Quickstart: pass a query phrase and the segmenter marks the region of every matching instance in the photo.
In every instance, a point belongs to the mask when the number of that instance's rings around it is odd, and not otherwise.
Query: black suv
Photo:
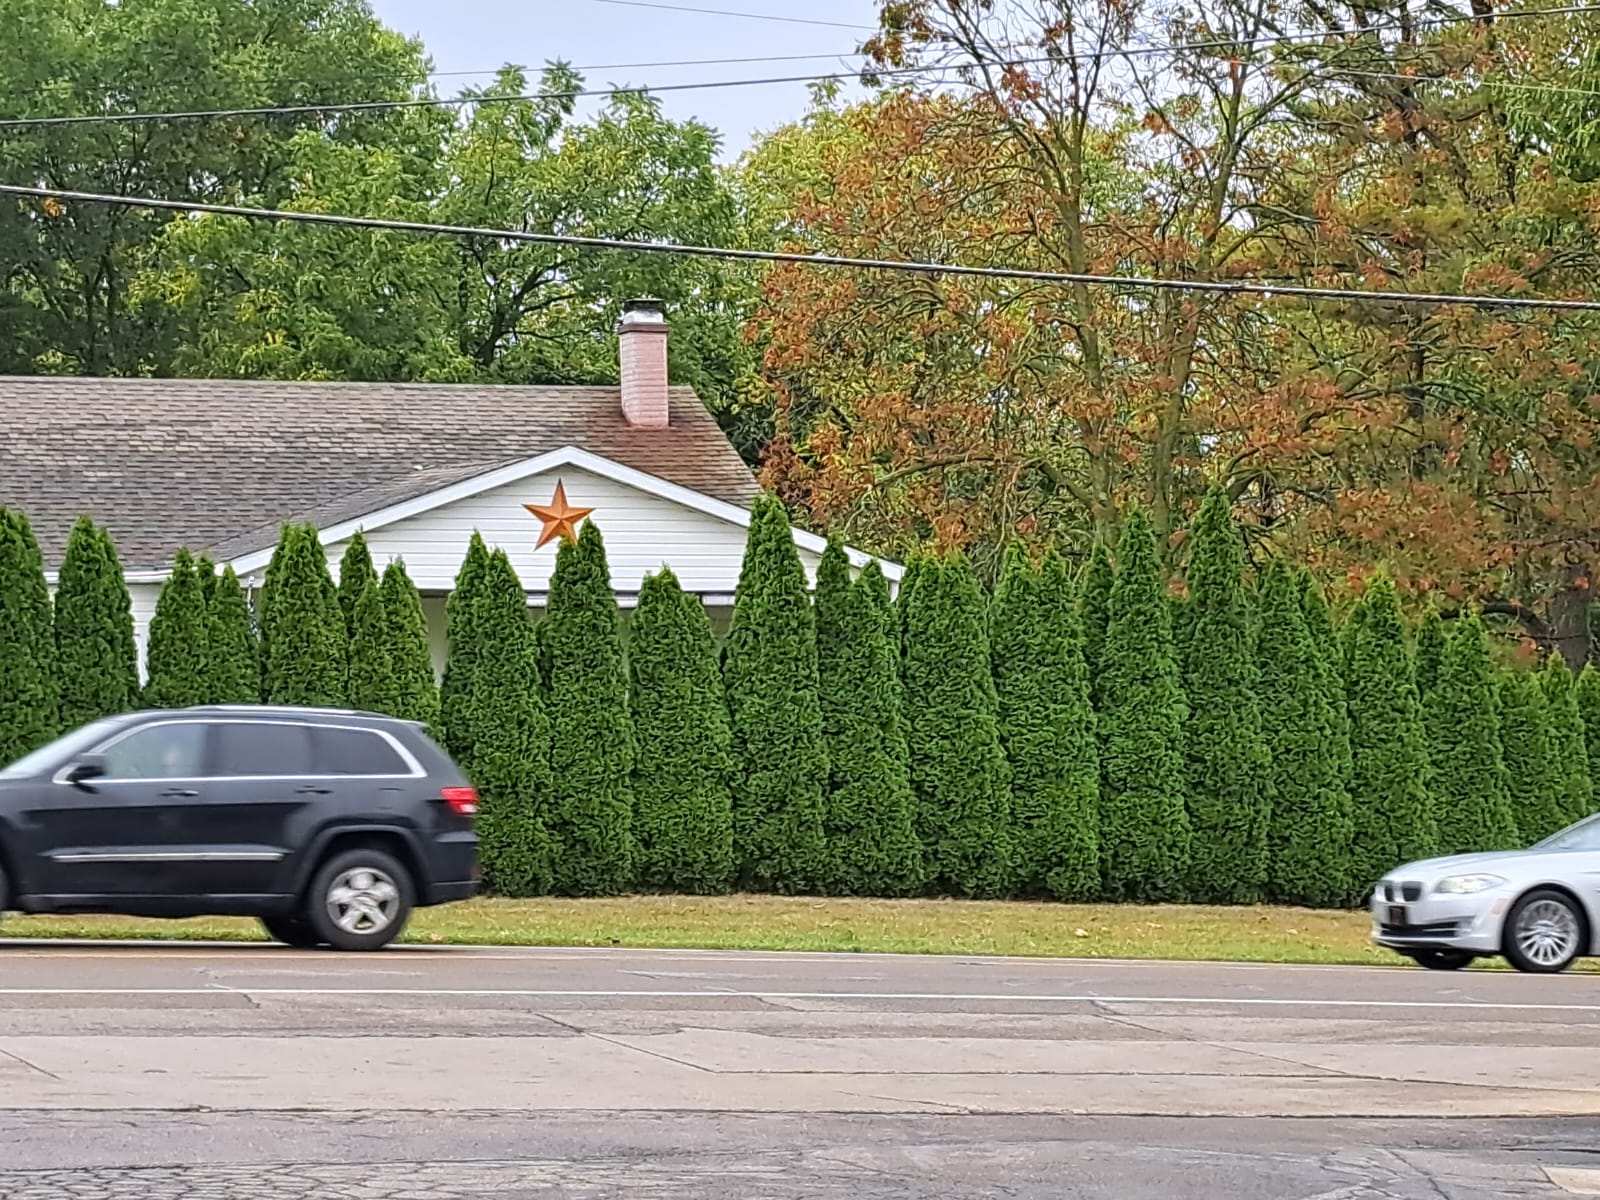
[[[476,795],[459,769],[416,723],[358,712],[266,706],[222,706],[128,714],[90,723],[0,770],[0,908],[35,913],[109,913],[154,917],[237,915],[258,917],[272,937],[294,946],[365,950],[382,948],[400,934],[413,908],[468,898],[477,890]]]

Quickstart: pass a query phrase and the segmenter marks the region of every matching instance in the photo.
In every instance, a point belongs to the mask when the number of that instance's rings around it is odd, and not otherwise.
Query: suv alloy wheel
[[[327,860],[315,875],[307,897],[306,919],[319,940],[337,950],[377,950],[389,944],[402,933],[416,898],[409,871],[392,856],[380,850],[363,848],[339,852]]]

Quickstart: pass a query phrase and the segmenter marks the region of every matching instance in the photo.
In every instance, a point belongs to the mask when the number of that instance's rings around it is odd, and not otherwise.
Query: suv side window
[[[291,777],[312,775],[309,730],[302,724],[260,721],[241,721],[215,724],[209,775],[223,777]]]
[[[314,773],[318,775],[338,775],[375,776],[410,775],[411,768],[386,738],[372,731],[328,726],[316,726],[312,731]]]
[[[191,779],[201,776],[206,732],[206,726],[198,721],[158,724],[134,730],[106,747],[103,752],[106,763],[105,780]]]

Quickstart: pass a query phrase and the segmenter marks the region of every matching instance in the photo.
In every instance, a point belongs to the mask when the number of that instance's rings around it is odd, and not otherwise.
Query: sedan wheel
[[[1476,955],[1466,951],[1444,948],[1411,951],[1409,956],[1422,967],[1433,970],[1455,971],[1469,966],[1476,960]]]
[[[1539,889],[1529,893],[1519,900],[1508,915],[1504,937],[1504,954],[1513,966],[1522,971],[1536,973],[1555,973],[1565,970],[1584,951],[1587,932],[1583,915],[1566,895],[1550,889]]]

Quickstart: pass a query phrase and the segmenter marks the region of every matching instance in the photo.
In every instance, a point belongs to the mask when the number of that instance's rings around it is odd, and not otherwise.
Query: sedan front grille
[[[1407,902],[1415,902],[1421,899],[1423,891],[1423,885],[1419,882],[1407,882],[1402,884],[1402,891],[1403,899]]]
[[[1412,925],[1398,925],[1384,924],[1380,925],[1380,931],[1383,936],[1423,940],[1434,939],[1442,940],[1453,938],[1460,932],[1461,922],[1452,920]]]

